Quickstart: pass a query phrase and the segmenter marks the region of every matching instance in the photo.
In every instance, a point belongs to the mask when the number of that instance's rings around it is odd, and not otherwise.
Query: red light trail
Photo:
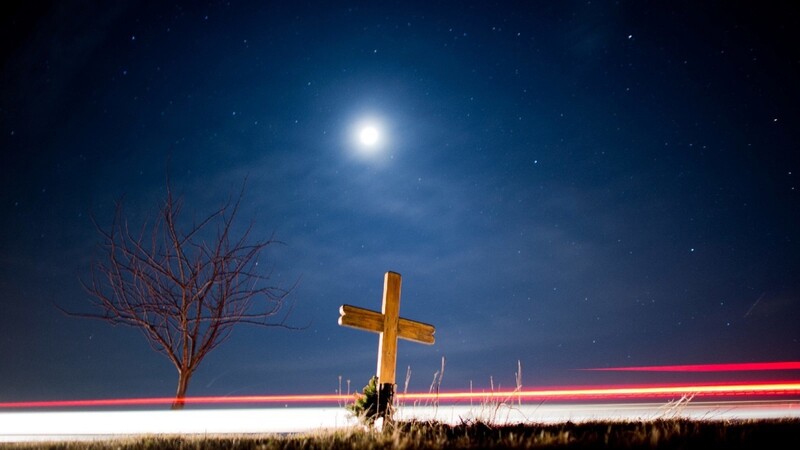
[[[398,401],[458,402],[463,401],[495,402],[503,400],[557,401],[633,399],[638,398],[665,398],[688,395],[695,397],[800,396],[800,382],[768,382],[725,384],[694,384],[592,387],[555,388],[514,391],[473,392],[410,393],[397,395]],[[323,404],[344,403],[353,400],[353,396],[332,394],[319,394],[317,395],[282,395],[189,397],[185,399],[187,405],[258,404]],[[168,405],[174,401],[174,397],[160,397],[156,398],[139,398],[6,402],[0,403],[1,409],[65,408],[145,406]]]
[[[597,368],[579,369],[587,371],[638,371],[661,372],[720,372],[763,371],[792,370],[800,370],[800,362],[763,362],[761,363],[741,363],[719,364],[676,365],[650,366],[619,367],[607,368]]]
[[[800,397],[800,381],[760,381],[756,382],[654,385],[554,387],[519,391],[418,393],[396,394],[397,401],[430,402],[459,402],[464,401],[495,402],[506,399],[536,401],[563,401],[665,398],[688,395],[698,398],[707,397],[726,397],[769,396]],[[326,404],[342,404],[353,400],[353,395],[327,394],[307,395],[270,395],[185,397],[186,405],[299,404],[313,405]],[[800,361],[779,362],[681,365],[645,366],[579,369],[589,371],[705,372],[726,372],[800,370]],[[135,398],[0,402],[0,409],[73,408],[98,407],[123,407],[169,405],[173,403],[175,397],[156,397],[152,398]]]

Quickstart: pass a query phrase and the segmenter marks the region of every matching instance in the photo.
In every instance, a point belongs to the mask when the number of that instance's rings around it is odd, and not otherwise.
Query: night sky
[[[338,308],[343,303],[379,310],[385,271],[403,274],[401,316],[437,326],[435,346],[399,342],[398,383],[411,366],[410,391],[427,391],[445,356],[442,390],[512,387],[519,360],[525,387],[671,380],[666,374],[590,373],[576,369],[647,365],[795,361],[800,358],[800,16],[777,2],[746,2],[537,2],[117,2],[63,1],[3,5],[1,29],[0,160],[0,401],[173,395],[178,375],[168,360],[152,351],[138,330],[63,315],[56,306],[75,311],[90,311],[90,298],[81,286],[101,242],[90,218],[109,226],[117,199],[123,198],[130,222],[141,223],[163,198],[167,175],[191,215],[205,216],[245,186],[240,225],[254,224],[254,238],[274,237],[284,243],[267,248],[262,263],[277,285],[294,287],[289,323],[300,330],[242,326],[201,364],[189,387],[189,395],[334,393],[340,376],[359,390],[375,371],[377,335],[337,326]],[[380,146],[364,148],[354,135],[365,121],[380,127]]]

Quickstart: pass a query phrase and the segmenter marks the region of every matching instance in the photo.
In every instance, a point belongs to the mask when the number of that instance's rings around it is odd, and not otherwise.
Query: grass
[[[399,422],[379,432],[355,427],[350,429],[291,435],[270,435],[226,437],[162,436],[108,440],[103,441],[0,444],[0,448],[21,449],[114,449],[127,450],[151,449],[323,449],[328,450],[351,449],[375,450],[384,449],[598,449],[718,449],[800,449],[800,419],[721,421],[677,419],[658,419],[660,420],[622,422],[614,421],[550,424],[527,424],[495,426],[481,422],[470,422],[452,426],[434,422]]]

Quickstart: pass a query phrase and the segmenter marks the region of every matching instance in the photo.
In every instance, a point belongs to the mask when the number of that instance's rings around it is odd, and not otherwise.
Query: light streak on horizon
[[[569,401],[596,399],[612,400],[616,399],[655,398],[690,395],[695,397],[800,396],[800,382],[769,382],[726,384],[697,384],[589,387],[553,388],[517,391],[513,390],[486,392],[453,392],[396,394],[397,401],[428,401],[435,402],[484,401],[495,402],[504,400]],[[354,395],[324,394],[315,395],[270,395],[185,397],[185,405],[299,404],[344,404],[354,399]],[[6,402],[0,403],[0,409],[70,408],[83,407],[113,407],[169,405],[173,403],[175,397],[159,397],[157,398],[139,398]]]
[[[615,367],[609,368],[587,368],[578,370],[591,371],[642,371],[665,372],[720,372],[763,371],[792,370],[800,370],[800,361],[789,361],[787,362],[738,363],[718,364],[673,365],[649,366]]]
[[[288,407],[167,410],[101,411],[0,411],[0,448],[6,442],[38,441],[43,442],[90,441],[128,437],[139,438],[150,435],[181,435],[212,436],[275,433],[293,433],[316,432],[321,430],[348,428],[359,425],[357,418],[340,405],[333,407]],[[518,403],[514,401],[492,405],[463,403],[459,404],[399,404],[395,414],[398,420],[422,420],[457,425],[471,420],[494,424],[549,423],[562,424],[566,422],[652,420],[667,418],[679,418],[705,420],[800,419],[800,409],[796,400],[765,399],[759,400],[716,400],[684,402],[678,410],[671,403],[653,402]]]
[[[623,387],[606,387],[507,391],[488,393],[447,392],[436,394],[439,400],[464,400],[509,398],[515,401],[519,398],[525,400],[566,400],[651,398],[679,395],[691,395],[695,397],[718,396],[789,396],[800,395],[800,383],[796,382],[778,383],[751,383],[708,385],[637,386]],[[409,394],[400,397],[408,400],[429,399],[431,394]]]

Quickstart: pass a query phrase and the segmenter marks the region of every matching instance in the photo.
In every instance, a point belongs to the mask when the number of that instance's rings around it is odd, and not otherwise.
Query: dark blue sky
[[[379,309],[384,271],[403,274],[402,315],[438,326],[434,347],[400,342],[397,378],[412,366],[411,390],[426,391],[445,356],[444,389],[512,385],[519,359],[527,386],[632,381],[615,374],[585,373],[575,368],[794,360],[800,359],[800,166],[799,15],[780,5],[738,6],[725,2],[451,2],[208,2],[65,2],[3,7],[0,113],[0,401],[172,395],[178,377],[167,359],[153,352],[138,331],[64,316],[53,305],[84,311],[90,299],[80,286],[100,241],[89,216],[110,224],[114,200],[123,197],[132,222],[143,220],[162,195],[167,172],[192,214],[207,214],[247,182],[241,224],[254,220],[257,237],[274,236],[286,244],[267,249],[273,280],[286,287],[298,280],[290,323],[306,328],[299,331],[243,327],[202,363],[189,388],[190,395],[334,392],[340,375],[360,388],[374,372],[378,336],[336,326],[341,303]],[[383,148],[370,156],[351,139],[354,126],[370,118],[383,124]]]

